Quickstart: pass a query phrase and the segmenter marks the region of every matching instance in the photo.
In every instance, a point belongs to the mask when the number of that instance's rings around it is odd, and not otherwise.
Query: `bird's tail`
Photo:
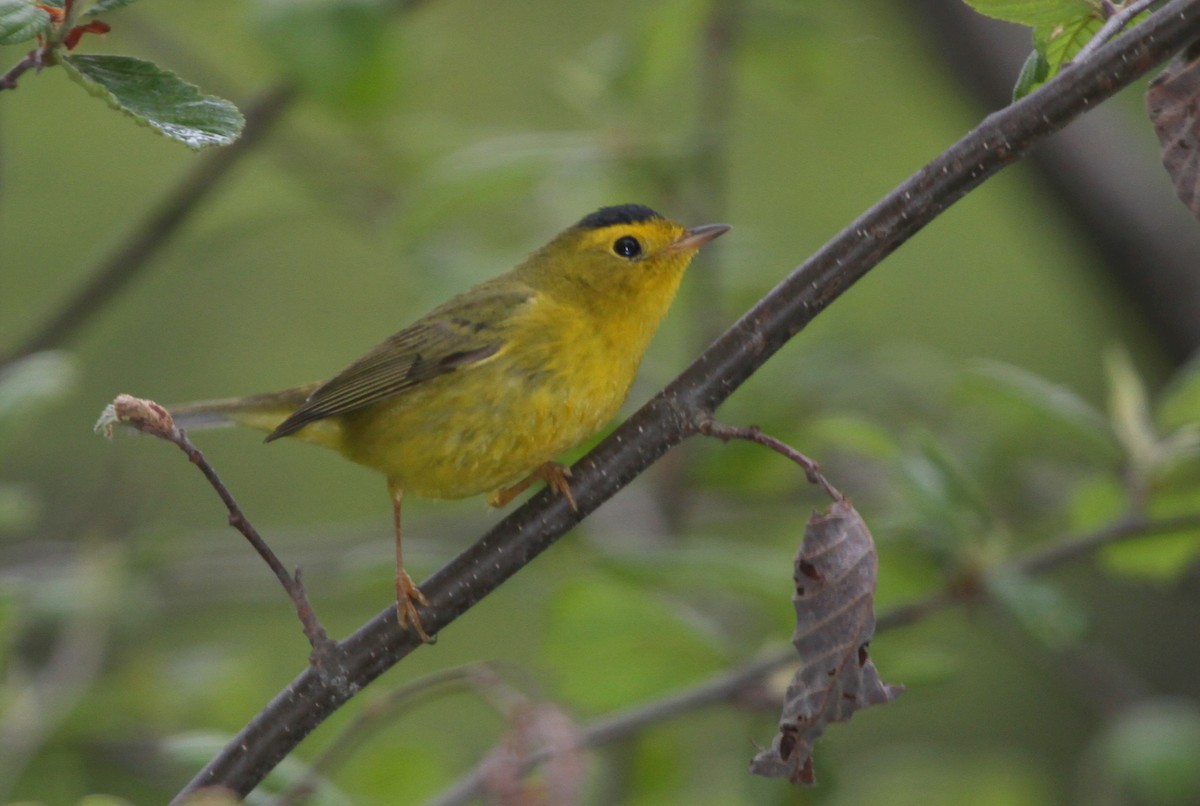
[[[216,428],[238,425],[270,432],[300,406],[319,385],[315,383],[281,391],[243,397],[200,401],[169,407],[169,411],[177,425],[188,430]]]

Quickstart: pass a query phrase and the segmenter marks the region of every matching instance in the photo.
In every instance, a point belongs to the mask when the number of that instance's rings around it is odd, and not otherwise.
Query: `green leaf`
[[[1021,368],[999,362],[986,361],[975,364],[965,377],[967,392],[980,392],[979,399],[992,409],[1001,410],[1021,418],[1040,434],[1054,430],[1104,458],[1115,458],[1120,454],[1107,420],[1103,414],[1069,388],[1052,382]]]
[[[50,16],[46,11],[25,0],[0,0],[0,45],[14,44],[30,40],[50,27]]]
[[[1093,13],[1096,9],[1095,4],[1086,0],[966,0],[967,4],[980,13],[994,18],[1038,28],[1044,27],[1048,28],[1080,15]]]
[[[1013,101],[1018,100],[1031,92],[1046,81],[1049,76],[1050,70],[1049,63],[1041,51],[1035,48],[1029,55],[1023,65],[1013,91]]]
[[[1058,647],[1081,640],[1085,635],[1088,625],[1087,617],[1083,609],[1054,585],[1019,573],[998,573],[989,577],[987,585],[989,592],[995,600],[1004,606],[1031,635],[1048,647]]]
[[[897,533],[916,541],[918,546],[943,562],[952,557],[960,557],[963,551],[995,535],[996,519],[986,498],[985,491],[967,469],[961,467],[949,449],[931,433],[922,430],[913,437],[913,444],[897,462],[894,477],[902,503],[893,526]]]
[[[1200,358],[1192,361],[1173,377],[1161,394],[1157,405],[1156,422],[1166,433],[1181,428],[1189,428],[1200,424]]]
[[[209,146],[231,144],[240,134],[245,122],[243,116],[231,102],[216,97],[202,95],[196,87],[152,63],[126,56],[88,55],[63,56],[62,62],[69,75],[91,93],[131,117],[137,122],[195,150]]]
[[[1081,531],[1097,529],[1120,518],[1128,511],[1130,506],[1128,490],[1115,475],[1107,473],[1100,473],[1080,482],[1072,492],[1068,500],[1066,511],[1071,529]]]
[[[1159,439],[1151,412],[1148,393],[1128,354],[1122,350],[1111,350],[1105,356],[1105,366],[1110,389],[1110,415],[1112,427],[1134,470],[1144,477],[1150,474],[1159,460]]]
[[[1068,62],[1098,33],[1104,22],[1100,18],[1089,12],[1063,21],[1044,33],[1042,37],[1045,44],[1044,52],[1049,68],[1047,79],[1054,76]]]
[[[1105,547],[1099,556],[1102,566],[1110,573],[1136,578],[1148,582],[1173,585],[1195,565],[1200,550],[1200,529],[1182,529],[1176,532],[1141,536]]]

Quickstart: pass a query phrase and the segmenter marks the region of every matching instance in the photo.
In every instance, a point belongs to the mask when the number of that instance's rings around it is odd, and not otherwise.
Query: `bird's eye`
[[[615,241],[612,248],[614,253],[619,256],[630,259],[638,257],[642,252],[642,247],[639,241],[635,237],[629,236],[623,236]]]

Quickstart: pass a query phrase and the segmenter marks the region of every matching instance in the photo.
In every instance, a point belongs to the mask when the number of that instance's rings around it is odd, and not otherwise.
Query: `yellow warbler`
[[[325,446],[386,475],[394,507],[397,609],[400,624],[409,624],[427,641],[416,607],[428,603],[402,566],[400,504],[406,489],[424,497],[450,499],[490,492],[489,503],[500,507],[538,478],[545,481],[573,503],[565,469],[552,459],[593,435],[611,419],[625,400],[649,341],[673,299],[684,271],[699,247],[728,231],[729,225],[715,224],[686,229],[642,205],[603,207],[567,229],[512,270],[467,290],[380,344],[328,381],[242,398],[208,401],[172,408],[173,417],[184,427],[234,423],[270,431],[267,441],[286,436]]]

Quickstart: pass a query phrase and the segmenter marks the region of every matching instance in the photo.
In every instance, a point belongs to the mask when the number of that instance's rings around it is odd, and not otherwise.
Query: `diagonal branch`
[[[1098,50],[1091,60],[1062,73],[1038,91],[985,119],[979,126],[873,206],[791,274],[718,339],[696,362],[574,467],[572,488],[580,509],[575,514],[559,495],[538,494],[420,586],[432,603],[422,617],[431,632],[443,629],[566,533],[581,518],[612,496],[672,447],[697,431],[700,422],[728,397],[773,354],[854,283],[949,206],[1055,132],[1200,36],[1200,0],[1174,0],[1146,21]],[[177,796],[176,803],[200,787],[220,785],[244,796],[310,732],[352,696],[345,690],[333,690],[310,668],[290,683]],[[390,606],[341,644],[353,689],[365,686],[421,645],[399,629]]]

